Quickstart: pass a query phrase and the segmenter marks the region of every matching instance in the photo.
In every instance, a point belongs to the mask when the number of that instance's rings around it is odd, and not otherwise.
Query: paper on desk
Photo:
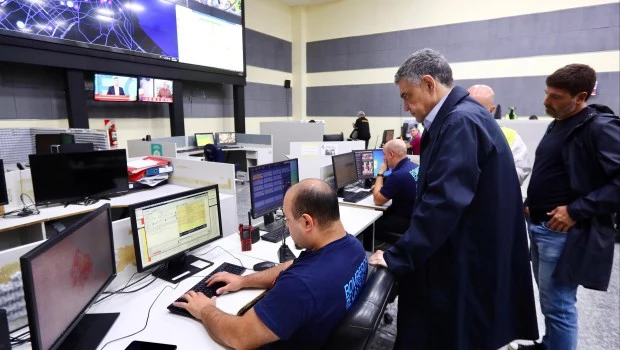
[[[153,187],[164,181],[165,181],[169,178],[169,174],[167,172],[166,174],[162,174],[151,176],[144,177],[137,181],[135,182],[142,184],[152,187]]]
[[[146,159],[133,160],[135,161],[128,162],[128,167],[131,168],[141,169],[154,167],[155,166],[159,163],[153,160],[149,159],[144,158]]]

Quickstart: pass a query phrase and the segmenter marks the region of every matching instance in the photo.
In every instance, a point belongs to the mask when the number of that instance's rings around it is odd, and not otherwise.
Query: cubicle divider
[[[324,131],[324,124],[320,123],[283,122],[260,122],[260,134],[265,135],[272,135],[273,157],[274,162],[282,161],[287,159],[286,156],[289,151],[291,142],[322,142]]]
[[[301,180],[309,178],[317,178],[324,179],[325,175],[322,169],[331,165],[332,161],[331,156],[346,153],[356,150],[363,150],[365,145],[363,141],[339,141],[335,142],[290,142],[290,158],[298,158],[299,174]]]
[[[171,157],[173,158],[177,156],[177,145],[173,142],[148,141],[136,140],[127,140],[127,154],[128,158],[143,157],[152,155],[156,156]]]
[[[253,134],[249,134],[237,133],[236,136],[236,140],[238,144],[261,145],[272,146],[272,135]]]
[[[177,148],[182,148],[190,146],[196,146],[194,135],[190,136],[176,136],[168,137],[152,138],[151,141],[154,142],[158,143],[162,142],[169,143],[175,143]],[[191,142],[190,143],[190,139],[195,141]]]

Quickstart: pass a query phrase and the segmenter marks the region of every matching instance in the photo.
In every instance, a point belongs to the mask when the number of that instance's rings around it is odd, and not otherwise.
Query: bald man
[[[392,204],[379,219],[376,223],[375,230],[378,238],[381,239],[382,232],[386,231],[403,234],[409,226],[410,221],[416,195],[416,190],[418,175],[418,165],[410,161],[406,154],[407,147],[404,141],[397,139],[386,142],[383,148],[384,158],[384,162],[381,166],[377,175],[373,191],[373,197],[376,205],[383,205],[392,199]],[[383,175],[389,169],[393,169],[389,179],[385,179]],[[367,242],[365,247],[368,248]]]
[[[291,187],[285,194],[283,209],[287,227],[294,242],[305,249],[297,259],[280,264],[270,269],[239,277],[225,272],[216,274],[207,281],[208,285],[221,282],[227,284],[217,290],[217,294],[237,291],[244,288],[260,288],[269,289],[268,293],[252,308],[242,316],[229,315],[216,308],[216,296],[210,299],[203,294],[191,291],[182,297],[186,302],[175,303],[176,306],[184,308],[203,323],[212,338],[224,346],[236,349],[275,348],[298,349],[305,348],[315,349],[322,348],[326,340],[345,315],[359,294],[365,283],[368,266],[364,250],[358,240],[346,232],[340,220],[337,194],[327,183],[316,179],[307,179]]]
[[[520,184],[523,185],[523,183],[527,177],[531,172],[532,168],[528,158],[528,152],[527,147],[521,138],[515,130],[503,126],[500,127],[508,142],[512,152]],[[484,85],[473,85],[467,90],[472,98],[475,100],[485,108],[493,115],[495,111],[494,99],[495,95],[493,90],[491,87]]]

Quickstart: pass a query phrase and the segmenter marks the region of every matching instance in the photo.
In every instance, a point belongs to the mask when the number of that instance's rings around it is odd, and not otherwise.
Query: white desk
[[[349,206],[340,205],[340,218],[346,231],[350,234],[356,236],[363,232],[366,228],[373,224],[377,219],[383,215],[381,211]],[[241,252],[240,241],[237,235],[233,235],[225,240],[221,245],[234,254],[242,254],[266,261],[279,262],[278,256],[278,252],[281,242],[276,243],[260,240],[256,243],[252,244],[252,251]],[[296,249],[294,242],[290,237],[287,237],[286,242],[288,246],[295,256],[299,256],[302,250]],[[373,230],[373,243],[374,241],[374,228]]]
[[[345,202],[342,198],[338,197],[339,204],[349,206],[359,207],[377,210],[382,211],[386,211],[391,205],[393,200],[389,200],[388,202],[381,206],[375,205],[373,196],[371,195],[358,202],[354,203],[350,202]]]

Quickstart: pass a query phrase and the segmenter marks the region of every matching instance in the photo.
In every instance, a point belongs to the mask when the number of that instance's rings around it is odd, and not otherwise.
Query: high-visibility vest
[[[517,135],[517,134],[516,130],[502,126],[500,127],[506,138],[510,147],[512,147],[512,146]]]

